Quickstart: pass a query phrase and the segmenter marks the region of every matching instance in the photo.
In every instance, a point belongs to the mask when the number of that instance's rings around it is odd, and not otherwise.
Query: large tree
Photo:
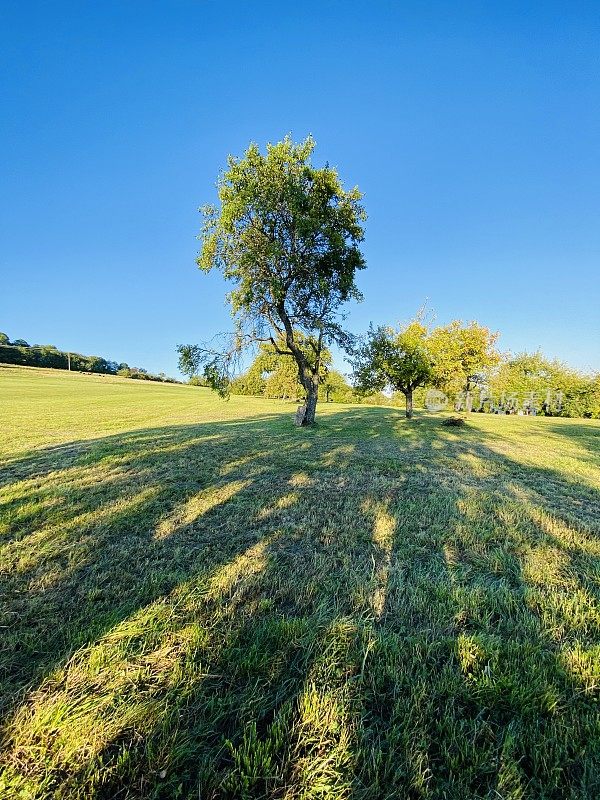
[[[264,155],[256,144],[251,144],[242,158],[229,157],[227,168],[218,181],[219,206],[205,206],[198,265],[205,273],[217,268],[235,286],[228,296],[236,329],[225,345],[217,346],[180,345],[180,367],[190,375],[202,370],[209,383],[222,394],[226,393],[240,354],[246,347],[268,340],[279,354],[295,360],[299,381],[306,393],[305,409],[300,419],[302,425],[314,423],[323,349],[333,343],[347,350],[352,339],[342,326],[341,306],[352,298],[361,299],[355,281],[356,271],[366,266],[359,245],[363,238],[362,222],[366,219],[358,188],[344,189],[336,171],[328,166],[319,169],[311,164],[311,157],[315,144],[311,136],[298,145],[288,138],[267,148]],[[302,341],[310,343],[308,351],[300,345]]]
[[[418,319],[398,330],[387,326],[371,327],[363,344],[354,353],[354,377],[356,388],[362,392],[382,391],[387,388],[404,393],[406,402],[406,417],[411,418],[413,414],[413,393],[415,389],[426,384],[431,379],[433,366],[432,360],[427,347],[427,329]]]

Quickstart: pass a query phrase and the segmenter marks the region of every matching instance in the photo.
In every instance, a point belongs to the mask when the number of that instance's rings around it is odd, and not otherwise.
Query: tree
[[[189,379],[188,384],[194,386],[203,387],[203,388],[207,387],[207,382],[203,377],[199,376],[194,376]]]
[[[0,332],[0,345],[10,345],[10,340],[7,334]]]
[[[321,388],[325,396],[325,402],[351,402],[353,393],[352,387],[347,382],[343,374],[335,370],[328,370],[326,376],[322,379]]]
[[[30,346],[25,340],[21,339],[17,339],[10,343],[14,346],[24,347],[28,347]]]
[[[331,342],[349,350],[353,338],[342,328],[340,309],[349,299],[361,299],[355,281],[355,273],[366,266],[358,245],[364,239],[361,223],[366,217],[358,188],[345,191],[334,168],[315,168],[310,161],[315,144],[311,137],[297,145],[287,136],[282,142],[267,146],[266,156],[252,143],[242,158],[229,157],[227,168],[218,181],[219,207],[209,206],[202,209],[204,219],[198,265],[205,272],[218,268],[235,287],[228,297],[235,325],[234,333],[220,348],[194,345],[179,346],[180,367],[185,374],[196,374],[201,368],[209,383],[226,397],[241,351],[260,342],[270,342],[278,354],[294,359],[299,381],[307,396],[301,424],[308,425],[314,423],[323,350]],[[301,340],[309,344],[308,350],[301,346]]]
[[[67,361],[66,354],[58,350],[49,344],[48,346],[39,346],[31,349],[36,361],[36,365],[49,368],[66,369],[67,367]]]
[[[434,328],[428,337],[428,346],[434,362],[433,381],[437,387],[452,395],[465,391],[467,395],[477,384],[482,382],[485,372],[499,363],[500,357],[495,347],[499,333],[493,333],[487,328],[474,321],[465,325],[458,319],[446,326]]]
[[[355,385],[360,392],[382,391],[387,388],[404,393],[406,402],[406,417],[413,418],[413,393],[415,389],[426,384],[432,377],[433,363],[427,347],[427,329],[418,319],[398,330],[391,327],[380,326],[376,328],[370,327],[365,343],[356,350],[353,364]]]

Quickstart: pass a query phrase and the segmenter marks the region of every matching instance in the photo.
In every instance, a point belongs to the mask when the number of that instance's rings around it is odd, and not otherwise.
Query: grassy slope
[[[598,689],[600,682],[600,426],[598,422],[471,416],[468,429],[443,429],[439,417],[421,417],[410,424],[391,409],[322,406],[319,427],[305,432],[291,427],[292,405],[241,397],[224,404],[205,390],[47,371],[0,367],[0,631],[3,798],[244,798],[597,798],[600,794],[600,743]]]

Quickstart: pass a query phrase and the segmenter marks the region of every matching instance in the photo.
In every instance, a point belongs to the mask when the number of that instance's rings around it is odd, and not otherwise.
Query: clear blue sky
[[[200,205],[215,198],[214,182],[229,153],[240,154],[251,139],[263,144],[290,132],[297,140],[312,132],[318,143],[315,160],[337,166],[345,183],[362,188],[369,217],[364,248],[369,267],[359,278],[366,301],[353,308],[347,323],[357,332],[372,322],[405,321],[427,297],[440,322],[474,318],[502,332],[501,348],[514,351],[541,349],[582,368],[600,369],[600,7],[598,2],[529,3],[369,2],[238,3],[135,0],[37,3],[3,0],[0,11],[1,106],[0,328],[11,336],[122,360],[157,371],[176,372],[176,343],[201,341],[230,327],[220,276],[203,276],[195,266]]]

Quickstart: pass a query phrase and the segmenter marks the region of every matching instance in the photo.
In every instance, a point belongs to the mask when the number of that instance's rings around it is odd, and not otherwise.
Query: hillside
[[[2,729],[0,795],[4,798],[424,798],[597,798],[600,794],[600,637],[600,421],[471,415],[465,429],[444,428],[440,416],[422,414],[410,422],[397,409],[320,404],[316,429],[293,428],[294,404],[243,397],[222,401],[204,388],[134,382],[122,378],[0,366],[0,626],[0,710]]]

